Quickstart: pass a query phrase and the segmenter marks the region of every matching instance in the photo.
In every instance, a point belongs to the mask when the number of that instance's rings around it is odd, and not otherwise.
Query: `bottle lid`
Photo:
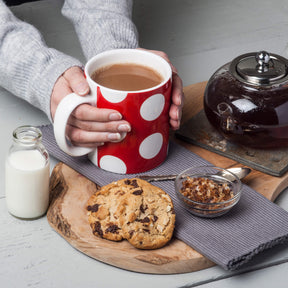
[[[265,51],[261,51],[257,53],[255,52],[241,55],[232,61],[229,69],[233,76],[235,77],[240,81],[249,84],[261,86],[277,84],[288,80],[288,60],[276,54],[269,53]]]

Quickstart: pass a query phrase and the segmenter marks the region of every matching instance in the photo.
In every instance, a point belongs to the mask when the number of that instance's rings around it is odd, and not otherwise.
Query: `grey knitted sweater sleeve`
[[[73,66],[82,66],[81,62],[52,48],[47,47],[39,32],[31,25],[16,18],[6,6],[2,0],[0,0],[0,85],[18,97],[22,98],[44,111],[51,122],[50,103],[50,98],[55,82],[64,71]],[[137,35],[136,30],[131,20],[132,2],[128,0],[66,0],[63,9],[63,13],[73,21],[86,57],[88,58],[104,50],[114,48],[133,48],[137,47]]]
[[[68,56],[54,49],[47,47],[39,32],[30,24],[23,22],[16,18],[1,0],[0,1],[0,85],[15,95],[25,100],[44,111],[51,121],[50,108],[50,98],[54,84],[60,75],[71,66],[82,65],[78,60]]]
[[[89,59],[98,53],[109,49],[128,48],[138,48],[138,36],[136,28],[132,21],[132,10],[133,0],[127,0],[66,0],[62,9],[62,13],[73,22],[75,29],[80,41],[86,59]]]

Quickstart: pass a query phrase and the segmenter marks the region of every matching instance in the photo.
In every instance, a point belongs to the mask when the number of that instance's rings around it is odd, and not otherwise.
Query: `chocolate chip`
[[[150,235],[150,230],[148,229],[143,229],[143,231],[149,233]]]
[[[145,217],[142,221],[144,222],[142,223],[149,223],[150,221],[149,217]]]
[[[156,222],[158,220],[158,216],[154,215],[153,217],[153,221]]]
[[[130,180],[131,179],[127,179],[127,181],[126,179],[124,183],[127,185],[130,185],[136,188],[139,187],[139,186],[136,179]]]
[[[96,221],[93,226],[93,233],[97,233],[100,237],[103,237],[103,230],[101,228],[101,223],[98,221]]]
[[[129,231],[130,239],[132,237],[135,231],[136,230],[131,230]]]
[[[145,210],[149,208],[147,207],[149,206],[142,204],[140,206],[140,211],[143,213],[145,213]]]
[[[137,195],[141,195],[143,192],[143,190],[141,189],[137,190],[136,190],[131,194]]]
[[[105,233],[108,233],[119,234],[118,230],[120,230],[120,229],[117,225],[113,224],[111,224],[105,231]]]
[[[135,221],[142,223],[149,223],[150,221],[149,217],[147,215],[145,218],[141,219],[136,219]]]
[[[90,204],[87,208],[87,210],[93,212],[97,212],[100,205],[99,204],[95,204],[91,206]]]
[[[136,188],[139,187],[139,186],[136,179],[134,179],[132,180],[130,185],[131,185]]]

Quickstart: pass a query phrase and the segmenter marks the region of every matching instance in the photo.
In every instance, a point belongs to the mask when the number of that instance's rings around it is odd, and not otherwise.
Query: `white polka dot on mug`
[[[134,49],[117,49],[107,51],[97,55],[87,62],[85,69],[85,75],[90,87],[90,95],[82,97],[72,93],[65,97],[60,103],[57,108],[54,120],[54,132],[56,140],[60,148],[69,155],[76,156],[87,154],[91,162],[100,168],[111,172],[123,174],[136,174],[150,170],[162,164],[167,157],[169,140],[169,112],[171,101],[172,72],[169,63],[159,56],[146,50]],[[65,131],[68,119],[73,110],[79,105],[86,103],[102,108],[114,109],[120,112],[125,120],[131,124],[131,131],[126,134],[117,142],[107,142],[103,145],[93,149],[89,148],[72,146],[66,138]],[[125,64],[128,71],[135,71],[136,76],[150,77],[152,82],[140,79],[141,84],[137,84],[138,78],[132,78],[127,81],[123,78],[118,78],[113,82],[109,77],[106,83],[104,74],[103,78],[101,72],[110,69],[120,69],[122,77],[126,77],[123,73]],[[157,77],[147,74],[147,70],[157,73]],[[99,73],[100,80],[94,77],[95,72]],[[139,67],[145,71],[137,72]]]

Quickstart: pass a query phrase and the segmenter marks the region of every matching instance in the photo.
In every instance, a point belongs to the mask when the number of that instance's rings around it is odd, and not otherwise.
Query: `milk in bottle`
[[[49,179],[50,173],[48,153],[41,142],[42,138],[41,130],[31,126],[22,126],[13,131],[13,144],[10,149],[6,159],[5,170],[5,184],[6,200],[8,211],[13,215],[20,218],[29,219],[37,218],[45,214],[49,203]]]

